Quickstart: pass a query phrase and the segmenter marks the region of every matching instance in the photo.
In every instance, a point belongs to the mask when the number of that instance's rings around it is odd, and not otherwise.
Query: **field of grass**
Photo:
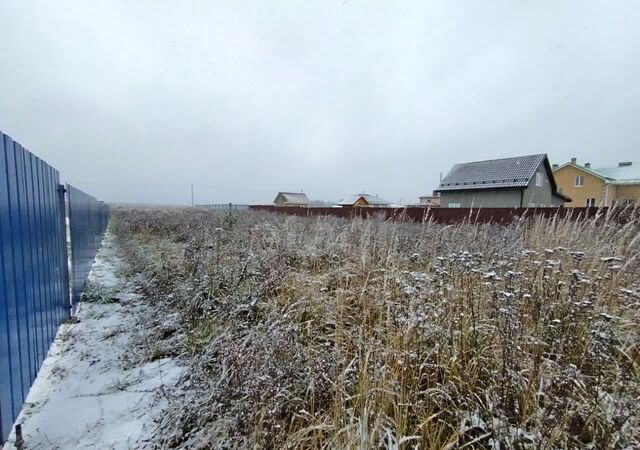
[[[123,210],[114,211],[112,227],[131,273],[140,273],[146,301],[155,303],[157,315],[148,326],[149,341],[160,346],[169,341],[173,353],[191,367],[159,420],[157,445],[169,447],[210,448],[507,449],[628,449],[640,447],[640,240],[638,214],[622,225],[601,217],[588,221],[537,218],[507,226],[462,224],[454,226],[337,218],[302,218],[253,213],[229,215],[195,210]]]

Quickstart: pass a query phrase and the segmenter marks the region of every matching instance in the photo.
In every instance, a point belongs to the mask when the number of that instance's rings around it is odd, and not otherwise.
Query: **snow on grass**
[[[155,316],[144,323],[152,343],[162,340],[191,367],[168,407],[161,411],[154,443],[159,448],[243,449],[248,448],[397,448],[586,449],[640,448],[639,380],[640,304],[640,220],[603,226],[602,222],[541,217],[504,226],[475,224],[443,225],[432,222],[416,224],[378,220],[290,217],[257,213],[219,214],[198,210],[120,210],[114,211],[114,228],[123,257],[140,275],[146,298],[153,299]]]
[[[154,415],[166,405],[165,389],[175,384],[183,371],[173,360],[166,358],[135,366],[131,363],[129,342],[135,333],[141,318],[147,311],[132,283],[121,278],[117,270],[120,264],[112,236],[108,234],[92,268],[89,281],[112,293],[113,301],[106,303],[81,302],[77,311],[79,322],[62,325],[16,422],[21,423],[26,447],[32,449],[106,448],[113,449],[141,448],[154,432]],[[13,449],[15,437],[12,433],[4,449]]]

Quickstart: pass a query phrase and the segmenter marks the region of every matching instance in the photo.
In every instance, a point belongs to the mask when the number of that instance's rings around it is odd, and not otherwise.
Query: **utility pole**
[[[191,187],[191,207],[194,207],[194,186],[192,182]]]

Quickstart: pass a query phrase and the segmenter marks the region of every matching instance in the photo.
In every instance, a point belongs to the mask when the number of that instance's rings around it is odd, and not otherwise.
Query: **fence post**
[[[66,313],[66,317],[70,317],[72,310],[71,298],[70,291],[70,273],[69,268],[70,252],[67,229],[66,218],[67,214],[66,201],[66,194],[67,190],[64,185],[60,184],[58,188],[58,200],[60,207],[60,219],[61,229],[63,230],[64,246],[63,280],[64,298],[67,304]]]

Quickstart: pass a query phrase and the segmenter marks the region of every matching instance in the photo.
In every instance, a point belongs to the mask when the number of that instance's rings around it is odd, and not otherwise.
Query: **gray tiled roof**
[[[537,169],[546,158],[545,154],[532,155],[465,163],[455,165],[443,180],[436,191],[507,188],[516,187],[526,187]]]

